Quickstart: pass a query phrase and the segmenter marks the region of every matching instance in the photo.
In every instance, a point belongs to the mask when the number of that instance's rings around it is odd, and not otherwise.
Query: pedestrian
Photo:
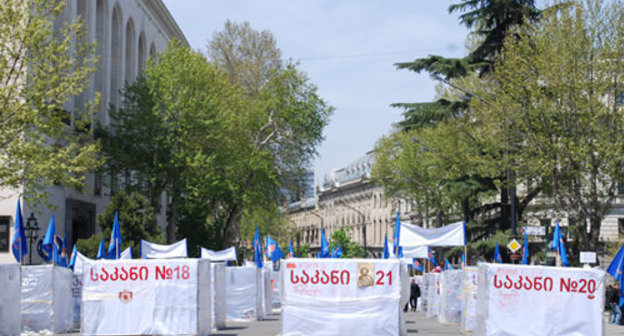
[[[411,280],[410,295],[410,304],[412,308],[412,311],[416,311],[417,307],[418,299],[419,298],[421,294],[419,285],[416,283],[414,279]]]
[[[607,300],[611,309],[610,320],[609,324],[620,324],[621,314],[621,310],[619,305],[620,299],[620,292],[619,285],[617,282],[614,286],[607,291]]]

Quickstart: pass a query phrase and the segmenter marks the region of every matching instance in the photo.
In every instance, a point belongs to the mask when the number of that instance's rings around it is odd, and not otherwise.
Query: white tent
[[[225,277],[226,285],[226,315],[228,321],[244,322],[255,321],[258,317],[258,312],[261,307],[261,299],[258,303],[258,293],[262,292],[257,283],[257,267],[226,267]]]
[[[216,263],[211,263],[211,273],[212,287],[211,296],[212,294],[213,320],[212,329],[217,330],[225,328],[226,318],[226,309],[227,305],[225,281],[226,278],[225,273],[225,264],[220,262]]]
[[[59,267],[51,265],[40,265],[36,266],[23,266],[21,272],[21,323],[24,332],[40,332],[65,333],[71,330],[73,326],[73,301],[71,289],[72,272],[69,268]]]
[[[0,311],[0,335],[13,336],[20,336],[20,265],[16,263],[4,264],[0,263],[0,300],[1,304]]]

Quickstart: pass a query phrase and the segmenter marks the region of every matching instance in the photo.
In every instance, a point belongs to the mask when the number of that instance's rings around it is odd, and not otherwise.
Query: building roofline
[[[170,12],[164,4],[162,0],[142,0],[142,2],[146,7],[150,11],[154,14],[156,18],[165,31],[169,36],[170,39],[176,38],[186,45],[190,47],[190,45],[184,34],[173,17]]]

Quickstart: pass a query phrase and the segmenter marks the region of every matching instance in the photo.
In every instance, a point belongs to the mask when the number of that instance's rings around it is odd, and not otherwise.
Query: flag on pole
[[[77,248],[75,244],[74,244],[70,259],[68,266],[70,269],[74,270],[77,253]]]
[[[428,258],[431,264],[435,267],[437,267],[437,264],[434,256],[430,248],[428,246]]]
[[[563,266],[569,266],[569,262],[568,261],[563,238],[561,234],[560,226],[559,225],[559,221],[557,221],[555,231],[553,235],[553,240],[552,249],[554,249],[560,257],[561,258],[561,262]]]
[[[624,292],[622,286],[624,279],[624,244],[619,250],[615,257],[611,262],[606,271],[609,274],[614,277],[616,281],[620,282],[620,305],[622,305],[624,298]]]
[[[254,259],[258,268],[262,268],[263,266],[262,255],[262,251],[260,237],[257,225],[256,225],[255,229],[254,242],[253,240],[254,255]]]
[[[273,239],[268,235],[266,237],[267,240],[266,245],[266,252],[267,258],[272,259],[270,260],[276,261],[282,258],[283,258],[283,253],[279,247],[276,241]]]
[[[28,248],[25,233],[23,219],[21,213],[21,206],[20,199],[18,199],[17,204],[14,227],[14,233],[12,241],[12,251],[14,256],[19,263],[23,263],[23,258],[28,252]]]
[[[50,262],[53,258],[53,250],[55,231],[56,233],[55,226],[55,218],[53,214],[52,216],[47,229],[46,234],[42,243],[42,250],[46,253],[46,257],[45,260]]]
[[[466,267],[466,264],[465,253],[462,253],[462,268]]]
[[[105,259],[107,259],[107,255],[104,242],[102,237],[99,247],[98,252],[96,258],[96,260]]]
[[[115,212],[114,222],[110,240],[109,244],[108,255],[108,259],[114,260],[119,259],[121,253],[121,249],[122,237],[121,235],[119,221],[117,212]]]
[[[333,253],[331,257],[334,258],[341,258],[341,257],[343,253],[341,248],[341,244],[339,242]]]
[[[329,258],[330,256],[330,247],[326,238],[324,228],[322,228],[321,231],[321,258]]]
[[[383,255],[383,259],[389,259],[390,257],[389,245],[388,244],[387,234],[386,232],[384,239]]]
[[[446,257],[445,262],[444,269],[447,270],[454,270],[453,266],[451,264]]]
[[[399,255],[400,251],[399,250],[400,230],[401,225],[400,221],[399,212],[397,212],[395,223],[394,239],[393,246],[393,250],[396,256],[400,258],[401,256]]]
[[[64,242],[62,238],[58,235],[54,235],[53,252],[53,258],[54,264],[61,266],[62,266],[63,258],[63,248]]]
[[[292,242],[290,242],[289,250],[287,258],[293,258],[294,256],[294,250]]]
[[[529,251],[528,246],[527,235],[525,230],[524,235],[524,243],[522,260],[522,264],[527,265],[528,265]]]
[[[423,272],[424,272],[424,269],[420,263],[417,258],[413,258],[413,261],[411,265],[413,269]]]
[[[502,263],[502,259],[499,248],[498,241],[495,246],[494,261],[498,263]]]

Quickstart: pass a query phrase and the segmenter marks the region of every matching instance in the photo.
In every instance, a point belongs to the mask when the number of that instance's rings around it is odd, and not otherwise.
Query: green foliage
[[[58,183],[77,188],[83,187],[86,172],[95,168],[101,163],[97,158],[98,144],[88,137],[91,117],[91,108],[96,105],[98,98],[71,112],[61,109],[71,97],[80,95],[88,85],[97,61],[94,45],[84,42],[85,31],[80,21],[62,22],[58,19],[66,9],[66,1],[35,0],[31,1],[9,0],[0,2],[0,38],[3,47],[0,56],[0,107],[0,157],[0,185],[16,188],[24,185],[24,196],[34,203],[46,202],[49,186]]]
[[[98,234],[93,235],[86,239],[78,239],[76,243],[77,250],[86,257],[92,259],[96,258],[100,243],[102,238],[104,240],[106,247],[108,243],[107,239],[110,239],[110,231],[106,232],[102,232]]]
[[[309,244],[305,244],[297,246],[294,247],[294,251],[295,257],[300,258],[306,258],[310,257],[310,248]]]
[[[347,233],[347,228],[340,228],[332,233],[329,243],[332,251],[340,244],[343,253],[341,258],[365,258],[365,252],[364,248],[360,245],[356,243],[351,241],[351,239]]]

